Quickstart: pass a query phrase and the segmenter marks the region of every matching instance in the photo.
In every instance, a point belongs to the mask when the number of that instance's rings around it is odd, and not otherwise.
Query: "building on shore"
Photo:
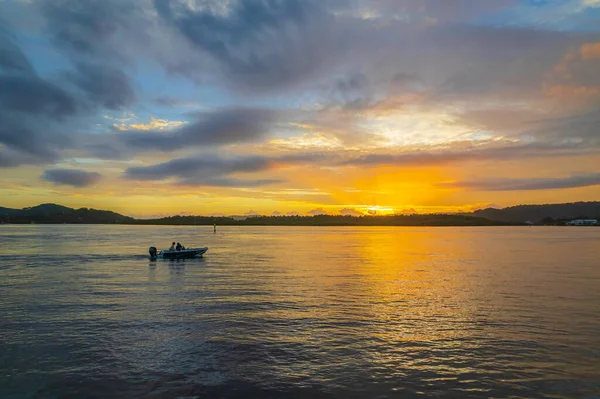
[[[578,226],[591,226],[598,225],[598,220],[594,219],[577,219],[566,223],[567,225]]]

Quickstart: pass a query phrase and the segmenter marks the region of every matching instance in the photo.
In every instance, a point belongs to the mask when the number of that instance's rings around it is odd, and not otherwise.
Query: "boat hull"
[[[189,248],[189,249],[177,251],[167,251],[169,250],[162,251],[155,257],[152,259],[189,259],[193,258],[200,257],[207,252],[208,248]]]

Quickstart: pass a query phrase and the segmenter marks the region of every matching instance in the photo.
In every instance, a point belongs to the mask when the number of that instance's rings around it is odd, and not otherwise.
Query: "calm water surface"
[[[222,227],[214,235],[211,227],[93,226],[2,225],[0,229],[0,399],[25,398],[326,398],[596,398],[600,397],[600,228],[406,228]],[[147,260],[148,246],[168,247],[174,239],[188,246],[210,246],[204,259],[173,262]]]

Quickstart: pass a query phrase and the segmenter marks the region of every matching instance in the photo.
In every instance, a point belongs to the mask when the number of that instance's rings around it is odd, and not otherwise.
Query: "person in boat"
[[[174,241],[169,249],[169,251],[175,251],[175,244],[176,244]]]
[[[182,249],[182,245],[178,242],[177,241],[176,250],[177,251],[181,251]]]

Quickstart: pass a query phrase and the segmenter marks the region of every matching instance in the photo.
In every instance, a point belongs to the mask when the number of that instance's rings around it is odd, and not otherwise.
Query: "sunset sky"
[[[600,200],[600,0],[219,0],[5,0],[0,2],[0,206],[18,208],[49,202],[75,207],[95,207],[140,217],[174,214],[279,214],[466,211],[489,206]]]

